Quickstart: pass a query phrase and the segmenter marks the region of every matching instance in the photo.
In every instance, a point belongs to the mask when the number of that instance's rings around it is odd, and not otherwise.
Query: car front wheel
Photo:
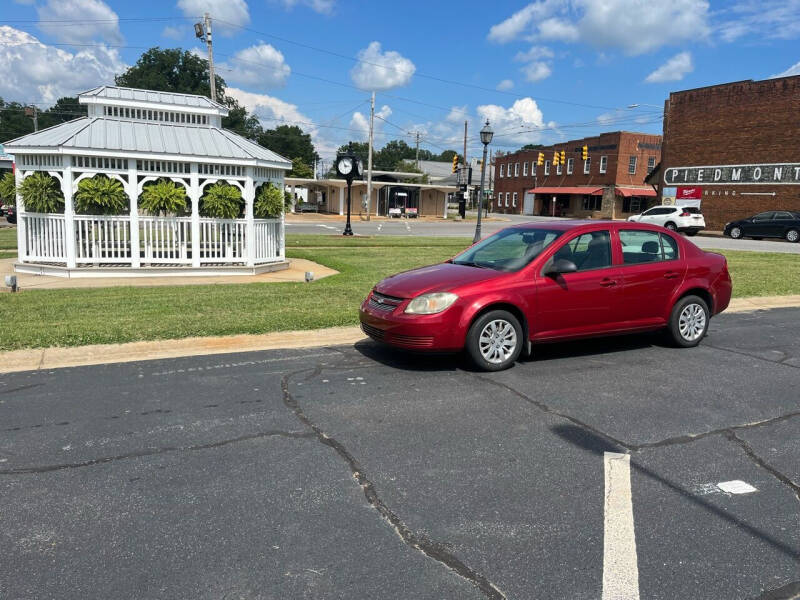
[[[730,229],[730,234],[729,234],[732,239],[738,239],[742,238],[742,229],[739,227],[734,227]]]
[[[673,307],[668,327],[668,331],[673,342],[678,346],[687,348],[697,346],[706,334],[708,328],[710,317],[708,306],[704,300],[697,296],[691,295],[680,299]]]
[[[500,310],[493,310],[481,316],[470,326],[466,342],[466,351],[473,363],[479,368],[486,371],[498,371],[510,367],[517,359],[521,352],[523,344],[523,333],[519,322],[515,316],[508,311]]]
[[[785,235],[785,239],[789,242],[796,243],[800,238],[800,232],[795,229],[789,229]]]

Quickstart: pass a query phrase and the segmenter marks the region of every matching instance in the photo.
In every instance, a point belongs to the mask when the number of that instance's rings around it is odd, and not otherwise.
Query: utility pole
[[[30,105],[32,106],[26,107],[25,112],[26,116],[31,116],[33,119],[34,131],[37,132],[38,130],[38,108],[34,105]]]
[[[372,172],[373,150],[374,117],[375,97],[375,93],[373,90],[371,98],[369,130],[368,151],[367,189],[366,220],[370,220],[371,197],[372,191]]]
[[[212,30],[211,17],[207,11],[204,15],[204,19],[203,23],[197,23],[194,25],[196,37],[206,42],[207,46],[209,67],[210,89],[210,96],[212,101],[216,102],[216,92],[214,66],[213,60],[212,37]]]
[[[416,139],[416,158],[415,165],[416,163],[416,168],[419,169],[419,152],[420,134],[417,130],[415,133]]]
[[[463,155],[465,174],[467,173],[466,169],[468,168],[467,157],[467,137],[468,121],[465,120],[464,127],[464,136]],[[465,187],[467,194],[469,194],[469,182],[467,179],[467,183]]]

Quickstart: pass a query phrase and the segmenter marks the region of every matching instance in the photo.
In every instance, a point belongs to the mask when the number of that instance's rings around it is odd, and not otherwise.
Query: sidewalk
[[[353,344],[366,338],[358,326],[310,330],[276,332],[258,335],[242,335],[211,337],[198,337],[173,340],[148,341],[118,344],[44,348],[0,352],[0,373],[7,373],[34,370],[45,370],[68,367],[127,362],[194,356],[294,348],[306,348]],[[734,299],[726,312],[737,313],[780,308],[800,307],[800,295]]]

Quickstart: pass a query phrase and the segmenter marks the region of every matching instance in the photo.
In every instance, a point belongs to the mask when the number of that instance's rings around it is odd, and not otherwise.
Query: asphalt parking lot
[[[780,599],[800,596],[800,308],[718,316],[700,348],[671,349],[650,335],[548,346],[508,371],[491,374],[470,372],[457,357],[406,356],[363,341],[355,346],[211,356],[0,375],[0,598],[507,598]]]

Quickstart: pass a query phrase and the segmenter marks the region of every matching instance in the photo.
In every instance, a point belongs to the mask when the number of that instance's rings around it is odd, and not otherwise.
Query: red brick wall
[[[800,76],[759,81],[744,81],[670,94],[664,121],[664,143],[661,176],[669,167],[739,164],[762,164],[800,161]],[[800,185],[739,185],[703,186],[702,207],[708,229],[721,229],[726,222],[767,210],[782,209],[800,211]],[[775,196],[741,196],[742,192],[776,192]]]

